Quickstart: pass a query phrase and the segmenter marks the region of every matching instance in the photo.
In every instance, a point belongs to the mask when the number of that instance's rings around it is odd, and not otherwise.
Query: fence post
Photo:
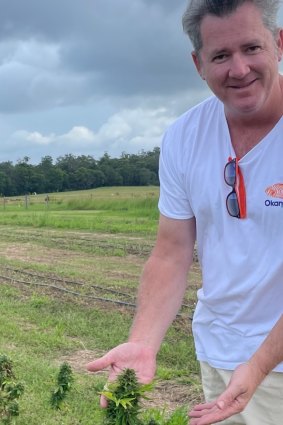
[[[48,209],[49,206],[49,199],[50,201],[48,193],[45,198],[45,204]]]

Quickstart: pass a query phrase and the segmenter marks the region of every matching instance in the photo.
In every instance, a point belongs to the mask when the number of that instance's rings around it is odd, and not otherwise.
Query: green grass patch
[[[0,225],[7,225],[26,226],[38,228],[44,227],[57,229],[84,230],[95,232],[138,234],[155,234],[157,222],[159,214],[157,206],[158,198],[158,188],[154,187],[144,188],[124,188],[101,188],[95,190],[50,194],[48,205],[45,201],[45,195],[28,196],[28,203],[24,197],[17,197],[6,199],[2,211],[0,205]]]
[[[158,188],[107,188],[91,191],[50,194],[50,203],[45,205],[43,195],[32,197],[26,209],[23,200],[15,199],[8,202],[0,213],[0,272],[1,276],[0,287],[0,353],[8,355],[13,360],[17,377],[25,383],[25,391],[20,401],[20,416],[17,423],[21,425],[95,425],[102,425],[102,414],[99,404],[98,391],[102,390],[107,375],[86,374],[85,363],[107,351],[127,338],[133,315],[133,309],[52,290],[47,285],[64,285],[74,291],[80,291],[81,295],[92,293],[98,296],[119,300],[121,295],[94,291],[93,286],[125,292],[132,297],[135,293],[143,265],[152,248],[157,228],[157,206]],[[158,356],[157,380],[178,386],[185,386],[193,401],[200,397],[199,371],[194,352],[194,347],[189,320],[176,320],[170,328]],[[70,392],[61,411],[54,411],[50,406],[50,397],[60,363],[67,358],[76,359],[74,391]],[[201,283],[198,267],[193,268],[194,287],[187,295],[187,302],[193,303],[197,286]],[[46,288],[36,284],[47,284]],[[75,281],[68,284],[64,281]]]
[[[107,310],[100,308],[81,306],[73,302],[67,302],[36,293],[24,297],[21,290],[2,283],[0,287],[0,308],[4,313],[0,320],[0,344],[2,351],[13,359],[16,365],[17,375],[25,384],[25,392],[21,402],[21,425],[38,425],[38,418],[46,425],[58,423],[67,424],[99,424],[101,413],[98,401],[97,388],[101,389],[102,383],[106,381],[98,377],[75,373],[75,392],[68,396],[67,408],[60,412],[54,412],[49,408],[48,401],[58,363],[61,357],[86,349],[95,353],[104,352],[126,339],[132,316],[112,309]],[[189,379],[190,375],[197,372],[197,365],[194,359],[190,358],[192,351],[192,341],[190,337],[183,340],[179,330],[173,326],[163,344],[158,359],[158,365],[157,378],[173,380],[180,379]],[[174,338],[174,346],[170,339]]]

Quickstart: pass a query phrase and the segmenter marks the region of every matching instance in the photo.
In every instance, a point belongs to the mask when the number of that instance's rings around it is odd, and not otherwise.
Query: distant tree
[[[48,193],[52,192],[63,191],[63,185],[65,173],[62,169],[58,167],[53,164],[53,158],[50,156],[46,156],[41,159],[41,161],[37,167],[37,169],[43,176],[42,192]]]
[[[121,176],[123,180],[123,185],[128,186],[132,186],[134,185],[135,165],[133,164],[131,164],[130,160],[121,160],[120,162],[118,171]]]
[[[57,158],[56,165],[68,174],[75,172],[77,167],[77,161],[76,157],[72,154],[66,154],[65,156],[61,156]]]
[[[94,170],[83,167],[80,167],[75,171],[74,176],[74,183],[78,190],[79,189],[89,189],[93,187],[94,187],[94,183],[95,179],[94,174]]]
[[[7,180],[5,173],[2,171],[0,171],[0,194],[3,196],[5,196]]]
[[[80,156],[78,156],[76,160],[77,162],[77,168],[94,169],[97,167],[97,162],[92,156],[88,155],[89,156],[82,155]]]
[[[144,167],[142,167],[138,169],[136,174],[137,178],[137,185],[141,186],[145,186],[153,184],[153,182],[155,175],[148,169]]]
[[[93,188],[95,188],[100,187],[105,185],[105,177],[104,173],[100,170],[99,171],[98,169],[93,171]]]
[[[159,185],[158,172],[159,157],[160,149],[157,147],[150,151],[142,151],[137,154],[128,154],[123,152],[120,158],[111,158],[107,151],[98,161],[89,155],[84,155],[76,156],[72,154],[67,154],[57,158],[55,164],[52,157],[48,155],[43,157],[38,165],[29,164],[30,158],[26,155],[15,164],[14,166],[11,161],[0,163],[0,193],[4,196],[21,195],[34,192],[39,193],[48,193],[60,191],[87,189],[105,186],[114,186],[155,185]]]
[[[105,177],[104,186],[119,186],[123,185],[123,178],[119,173],[118,171],[117,171],[109,165],[108,166],[104,165],[100,167],[100,171],[102,171]]]
[[[28,163],[29,159],[26,155],[22,160],[18,160],[17,164],[15,165],[14,172],[14,179],[16,186],[17,190],[17,194],[23,195],[29,193],[34,192],[32,185],[32,176],[34,172],[33,167],[32,165]]]
[[[47,155],[42,158],[41,161],[38,166],[39,167],[43,170],[49,171],[49,170],[53,168],[53,158],[51,156]]]
[[[17,193],[17,189],[14,180],[14,167],[12,163],[13,162],[8,161],[0,163],[0,172],[2,173],[1,182],[1,193],[3,196],[16,195]]]

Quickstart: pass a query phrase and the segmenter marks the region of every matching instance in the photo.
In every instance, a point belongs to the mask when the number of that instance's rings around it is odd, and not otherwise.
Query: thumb
[[[105,369],[111,365],[111,363],[110,356],[107,354],[102,357],[87,364],[86,366],[87,370],[91,372],[96,372]]]
[[[217,405],[220,410],[224,410],[227,405],[227,404],[223,399],[219,399],[221,400],[218,400],[216,404],[217,404]]]
[[[239,393],[234,391],[228,387],[221,395],[217,400],[216,403],[219,409],[223,410],[226,408],[236,399],[239,394]]]

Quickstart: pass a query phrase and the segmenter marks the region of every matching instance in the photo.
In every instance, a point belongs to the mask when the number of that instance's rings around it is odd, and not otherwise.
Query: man
[[[198,302],[193,321],[193,329],[197,356],[201,365],[203,388],[207,401],[213,401],[224,391],[229,382],[233,370],[250,359],[280,318],[283,311],[283,261],[282,257],[283,239],[283,170],[282,166],[283,150],[282,136],[283,132],[283,81],[278,71],[278,63],[281,59],[283,50],[283,32],[275,26],[279,0],[191,0],[183,19],[184,29],[191,39],[194,47],[193,60],[200,75],[207,83],[214,95],[179,118],[167,131],[163,139],[160,160],[160,220],[156,244],[143,272],[138,297],[138,306],[128,342],[113,349],[103,357],[89,364],[88,369],[94,372],[111,365],[110,380],[125,367],[134,368],[141,382],[150,382],[155,374],[156,355],[165,334],[180,307],[187,283],[187,274],[192,262],[195,238],[203,277],[203,286],[198,292]],[[283,366],[281,362],[268,377],[268,386],[261,383],[244,411],[224,421],[223,424],[280,425],[283,417]],[[205,424],[205,418],[193,419],[196,424]]]

